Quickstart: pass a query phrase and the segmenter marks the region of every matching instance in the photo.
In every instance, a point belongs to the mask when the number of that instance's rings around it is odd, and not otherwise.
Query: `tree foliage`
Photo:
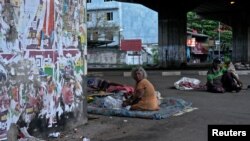
[[[231,46],[232,40],[232,31],[231,27],[225,24],[218,21],[203,19],[200,16],[193,12],[188,12],[187,15],[187,27],[190,29],[195,30],[199,33],[205,34],[209,36],[210,36],[211,39],[219,40],[219,35],[220,37],[221,44],[222,43],[228,45],[226,46]]]

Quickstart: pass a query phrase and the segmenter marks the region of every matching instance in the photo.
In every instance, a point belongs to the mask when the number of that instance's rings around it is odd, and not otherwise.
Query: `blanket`
[[[94,102],[89,104],[87,108],[88,113],[95,114],[110,116],[116,116],[129,117],[140,118],[153,119],[157,120],[164,119],[171,116],[180,113],[184,113],[182,112],[188,109],[191,109],[192,103],[190,102],[188,102],[182,99],[170,97],[171,98],[166,98],[162,99],[160,106],[160,110],[158,111],[132,111],[125,108],[120,108],[118,107],[112,108],[105,106],[100,106],[98,105]]]

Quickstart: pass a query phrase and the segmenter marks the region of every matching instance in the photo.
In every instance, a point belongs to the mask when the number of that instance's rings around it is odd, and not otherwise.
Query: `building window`
[[[87,0],[87,3],[91,3],[91,0]]]
[[[87,17],[87,21],[92,21],[92,14],[89,14],[88,12]]]
[[[113,19],[113,12],[108,12],[107,14],[106,12],[106,17],[107,21],[112,21]]]
[[[104,0],[104,2],[107,2],[112,1],[114,0]]]
[[[105,39],[108,40],[113,41],[113,33],[111,32],[107,32],[105,35]]]
[[[98,40],[99,36],[99,35],[98,31],[94,31],[93,34],[93,40]]]

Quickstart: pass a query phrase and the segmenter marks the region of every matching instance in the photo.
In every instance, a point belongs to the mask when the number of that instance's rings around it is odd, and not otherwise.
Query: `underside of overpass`
[[[203,17],[208,19],[217,20],[227,24],[231,26],[233,31],[233,61],[236,62],[250,62],[250,14],[249,9],[250,5],[249,2],[242,0],[216,0],[212,1],[208,1],[203,3],[194,9],[195,13],[196,12]]]
[[[156,0],[152,1],[146,0],[116,0],[122,2],[129,2],[142,4],[158,12],[159,18],[159,44],[161,53],[160,58],[162,63],[162,67],[167,67],[180,66],[180,64],[185,62],[186,58],[185,48],[186,44],[186,13],[189,11],[195,11],[202,17],[213,20],[217,20],[229,25],[232,26],[233,32],[233,61],[250,62],[250,13],[248,9],[250,6],[246,0],[191,0],[187,1],[179,0],[175,0],[168,3],[168,1]]]

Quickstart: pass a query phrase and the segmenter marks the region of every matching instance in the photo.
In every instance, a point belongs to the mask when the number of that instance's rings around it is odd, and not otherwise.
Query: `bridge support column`
[[[233,36],[233,43],[232,60],[235,62],[242,62],[247,63],[245,62],[250,62],[250,24],[249,18],[246,13],[242,13],[241,16],[238,15],[233,18],[235,20],[232,22]]]
[[[159,50],[159,54],[161,62],[161,66],[164,68],[176,67],[180,67],[182,63],[186,61],[185,45],[186,47],[186,13],[184,12],[176,12],[172,11],[171,15],[165,15],[163,12],[159,13],[159,45],[160,49]]]

